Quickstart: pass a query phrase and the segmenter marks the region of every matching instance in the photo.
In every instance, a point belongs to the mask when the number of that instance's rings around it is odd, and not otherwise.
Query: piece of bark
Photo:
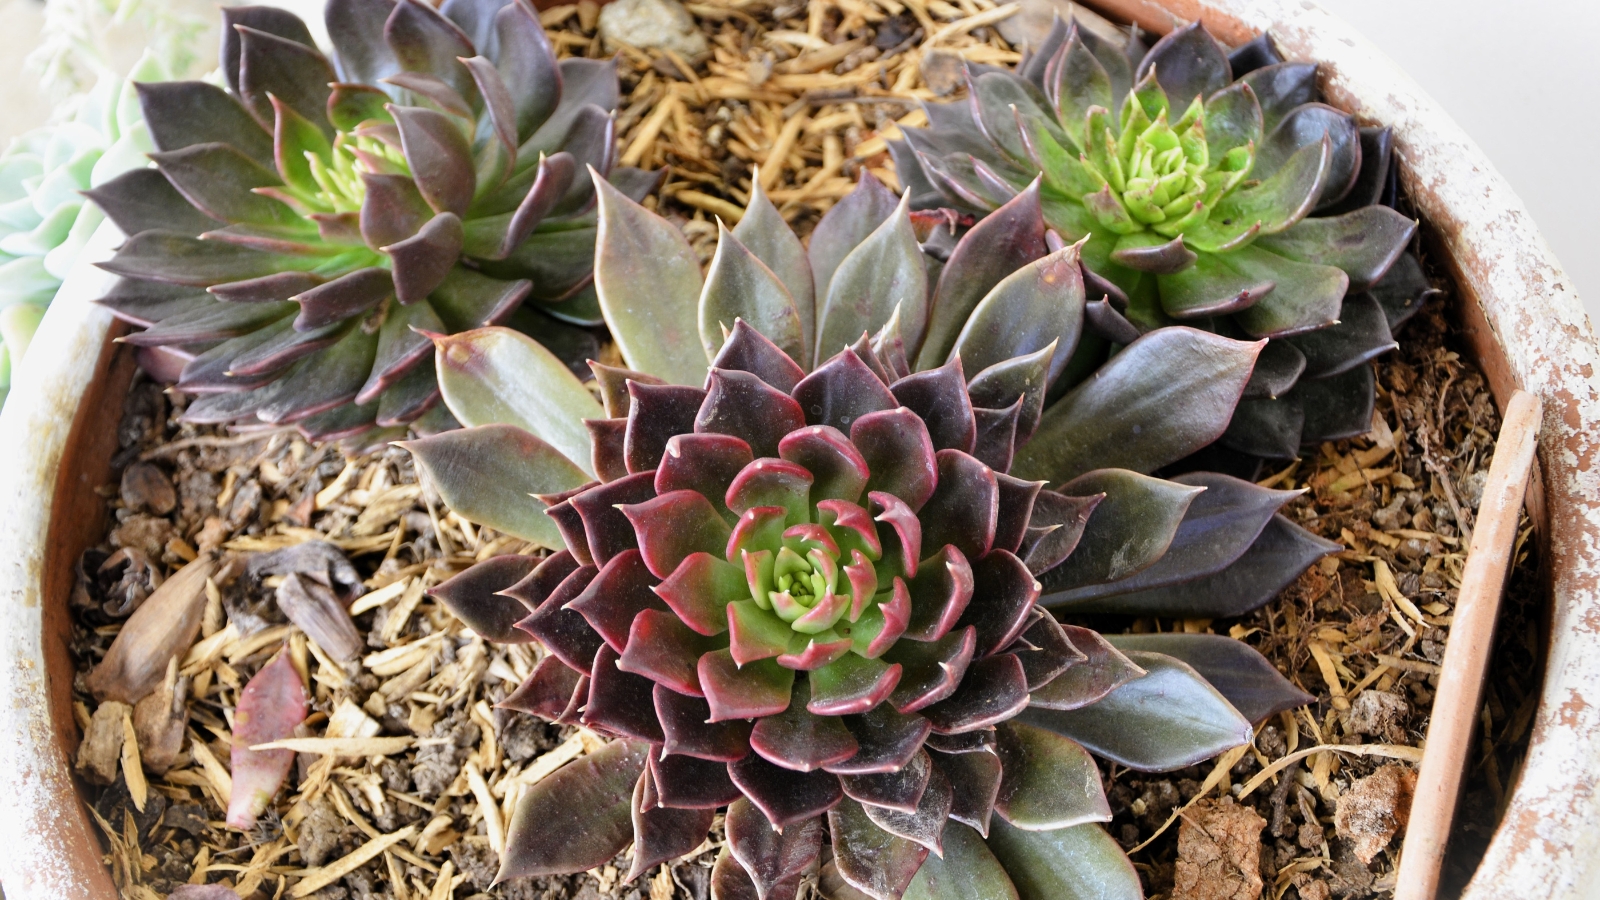
[[[207,557],[200,557],[186,565],[165,582],[129,617],[104,658],[87,677],[87,686],[97,699],[135,704],[161,684],[170,660],[186,652],[194,642],[200,627],[205,604],[205,582],[215,569],[215,562]]]
[[[276,590],[276,601],[281,611],[334,659],[344,662],[357,658],[364,646],[362,638],[351,617],[345,604],[331,589],[311,577],[302,577],[298,572],[288,575]]]
[[[144,510],[159,516],[164,516],[172,512],[177,504],[176,492],[169,478],[159,467],[146,461],[132,464],[124,471],[120,485],[120,495],[125,507],[135,511]]]
[[[1417,780],[1415,771],[1403,764],[1391,763],[1383,766],[1372,774],[1357,780],[1338,798],[1335,815],[1336,835],[1350,842],[1353,852],[1364,863],[1368,863],[1386,848],[1397,832],[1406,828]]]
[[[1173,900],[1258,900],[1264,884],[1260,874],[1260,835],[1267,822],[1253,809],[1238,805],[1230,796],[1215,800],[1203,800],[1193,805],[1183,816],[1180,827]]]
[[[125,734],[122,717],[129,711],[129,705],[115,701],[102,703],[95,711],[78,750],[76,769],[86,780],[96,784],[109,785],[115,781],[120,761]]]
[[[173,766],[181,752],[187,711],[186,707],[188,680],[177,676],[178,661],[175,657],[169,661],[167,674],[160,687],[139,701],[133,708],[133,722],[142,761],[145,768],[156,774],[163,774]]]

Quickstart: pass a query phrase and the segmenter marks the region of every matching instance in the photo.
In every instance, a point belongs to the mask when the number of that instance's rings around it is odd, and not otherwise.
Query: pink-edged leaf
[[[720,650],[705,654],[697,664],[700,683],[711,711],[710,723],[775,715],[788,707],[794,678],[793,671],[780,666],[768,658],[738,666],[728,650]]]
[[[1029,705],[1026,675],[1014,654],[1003,654],[972,662],[956,690],[947,698],[921,711],[930,720],[936,733],[952,734],[986,728],[1013,717]]]
[[[754,882],[726,845],[713,866],[711,874],[711,896],[719,900],[765,900],[758,891]],[[776,889],[782,892],[771,895],[778,900],[791,900],[798,893],[799,875]]]
[[[870,560],[858,549],[851,549],[851,563],[843,567],[845,581],[839,586],[842,593],[847,586],[850,603],[847,618],[852,622],[858,621],[876,595],[879,587],[877,570]]]
[[[861,805],[852,800],[845,800],[830,811],[828,820],[838,872],[848,884],[876,900],[899,900],[912,881],[930,851],[926,847],[891,833],[876,825]]]
[[[748,800],[737,800],[729,806],[725,822],[731,855],[749,876],[759,900],[792,900],[799,879],[821,854],[822,820],[816,817],[780,831],[773,828],[766,815]]]
[[[621,510],[635,529],[644,561],[652,573],[661,578],[668,578],[689,555],[699,552],[715,553],[724,551],[732,530],[703,495],[691,490],[679,490],[658,496],[642,503],[621,506]]]
[[[1028,624],[1041,589],[1041,585],[1014,554],[997,549],[973,565],[974,597],[956,624],[960,627],[971,625],[977,629],[977,654],[980,658],[996,654],[1010,646]]]
[[[868,481],[870,473],[865,460],[843,431],[826,425],[814,425],[789,433],[779,442],[778,455],[783,459],[805,468],[813,477],[811,496],[815,501],[839,500],[854,503],[858,501]]]
[[[586,419],[582,421],[589,431],[592,446],[591,453],[591,469],[602,483],[621,479],[629,474],[626,464],[625,445],[626,419],[609,418],[605,419]]]
[[[727,506],[732,512],[742,515],[749,510],[761,507],[783,507],[786,511],[786,521],[791,525],[808,522],[810,517],[810,487],[812,483],[812,474],[799,465],[776,458],[767,457],[756,459],[740,471],[728,488],[725,497]]]
[[[1026,536],[1036,498],[1043,487],[1043,482],[1027,481],[1010,476],[999,470],[994,470],[999,492],[998,512],[993,546],[1014,554],[1018,553]]]
[[[727,340],[722,342],[712,364],[714,368],[746,372],[756,376],[774,388],[787,394],[805,377],[805,371],[792,358],[763,334],[740,319],[735,322]],[[802,307],[802,319],[806,315]]]
[[[853,424],[868,414],[895,409],[899,404],[890,391],[853,350],[846,349],[822,364],[795,387],[793,397],[803,410],[806,424],[829,426],[854,435]],[[867,457],[870,465],[872,458],[857,441],[857,446]]]
[[[497,881],[536,875],[578,873],[605,863],[632,841],[632,794],[651,747],[643,742],[616,741],[573,761],[524,791],[510,822]]]
[[[588,701],[582,715],[582,724],[654,743],[660,743],[665,739],[655,715],[652,696],[653,683],[650,679],[621,670],[618,666],[619,656],[609,645],[602,644],[593,659]]]
[[[253,750],[252,746],[289,738],[307,715],[308,699],[304,683],[287,652],[283,652],[253,676],[241,692],[234,712],[231,756],[232,790],[226,821],[229,827],[244,831],[253,828],[257,818],[272,801],[294,762],[295,752],[287,749]]]
[[[561,718],[573,704],[574,695],[583,679],[582,674],[563,663],[556,656],[547,656],[538,663],[530,674],[516,690],[495,706],[531,714],[552,721]],[[587,700],[587,684],[583,684],[583,702]]]
[[[977,427],[960,358],[956,357],[938,368],[912,374],[893,383],[890,388],[899,403],[918,415],[926,424],[934,447],[938,450],[954,449],[968,454],[972,453],[977,435]]]
[[[898,497],[914,512],[920,509],[932,494],[937,483],[937,464],[926,424],[910,410],[897,408],[863,416],[850,426],[851,441],[866,462],[870,474],[867,486],[869,492],[880,491]]]
[[[787,527],[788,510],[782,506],[753,507],[742,513],[730,536],[724,557],[731,562],[745,566],[748,574],[750,570],[745,560],[746,553],[766,552],[771,555],[781,548],[783,534]],[[751,590],[755,591],[757,583],[752,575]],[[771,574],[769,561],[767,572],[769,583]]]
[[[759,755],[753,753],[742,760],[728,764],[729,775],[751,803],[767,818],[773,829],[780,830],[820,815],[837,805],[844,798],[837,776],[821,770],[802,772],[776,766]]]
[[[867,659],[855,654],[849,654],[810,674],[811,698],[808,702],[808,711],[820,716],[834,716],[858,714],[872,709],[885,702],[898,684],[902,673],[902,667],[875,659]]]
[[[953,794],[950,818],[978,830],[980,834],[987,836],[1003,774],[1002,762],[992,749],[979,752],[952,754],[941,753],[931,754],[935,765],[945,774],[951,785]]]
[[[998,753],[1004,771],[994,808],[1013,826],[1030,831],[1048,831],[1091,822],[1110,821],[1111,813],[1095,761],[1080,744],[1045,729],[1019,722],[1007,722],[997,725]]]
[[[891,704],[882,704],[863,713],[843,717],[846,726],[856,738],[859,746],[857,754],[848,760],[829,767],[829,771],[842,775],[856,775],[894,772],[907,765],[931,733],[931,724],[920,715],[904,715],[895,711]]]
[[[636,614],[625,648],[617,665],[623,671],[644,676],[679,693],[701,696],[697,671],[699,657],[710,650],[705,637],[693,631],[670,612],[648,609]]]
[[[894,494],[881,491],[874,491],[868,494],[875,521],[882,522],[892,527],[898,542],[886,545],[884,560],[891,572],[896,567],[907,577],[915,576],[921,558],[922,544],[922,525],[917,515],[907,503]]]
[[[706,396],[706,391],[696,387],[677,385],[654,385],[631,380],[627,386],[629,401],[626,452],[630,472],[641,472],[658,468],[669,441],[675,436],[692,433],[696,416]]]
[[[652,753],[649,762],[649,768],[654,782],[656,803],[669,808],[713,810],[736,801],[741,795],[729,776],[725,762],[710,761],[679,754],[667,755]]]
[[[881,557],[883,548],[872,516],[867,510],[853,502],[835,499],[825,499],[816,503],[823,524],[827,526],[843,552],[864,552],[866,559],[875,560]]]
[[[907,764],[892,772],[841,776],[841,783],[847,796],[861,803],[908,813],[915,813],[934,769],[927,751],[918,751]]]
[[[678,694],[657,683],[653,691],[653,703],[665,737],[662,754],[682,755],[718,762],[733,762],[749,754],[749,737],[753,724],[743,718],[711,723],[711,708],[705,699]]]
[[[734,435],[709,434],[678,434],[668,441],[656,473],[655,487],[659,495],[678,490],[693,490],[706,496],[720,512],[727,513],[726,493],[740,471],[754,460],[749,444]]]
[[[760,660],[772,659],[788,653],[796,632],[773,612],[761,608],[753,600],[741,600],[727,605],[726,612],[730,644],[729,652],[733,661],[741,666]]]
[[[658,582],[647,570],[638,551],[628,550],[613,557],[578,596],[568,603],[568,608],[579,613],[616,651],[621,652],[630,643],[630,631],[640,613],[649,610],[665,613],[666,607],[652,589]]]
[[[1031,705],[1058,710],[1074,710],[1097,702],[1119,686],[1143,675],[1145,671],[1093,630],[1072,625],[1062,625],[1061,629],[1073,647],[1087,658],[1074,664],[1033,692],[1030,699]]]
[[[669,577],[654,587],[654,591],[687,626],[704,635],[712,636],[727,630],[729,622],[727,605],[750,597],[743,570],[709,553],[694,553],[684,559]]]
[[[519,628],[529,633],[565,663],[587,675],[591,675],[595,653],[605,642],[578,612],[567,608],[567,604],[581,594],[599,571],[593,566],[583,566],[572,571],[540,605],[535,612],[518,624]],[[528,579],[538,579],[541,572],[537,569]]]
[[[427,595],[442,603],[477,634],[497,643],[523,643],[530,637],[513,626],[530,612],[522,603],[500,592],[526,578],[541,561],[535,557],[506,554],[492,557],[429,589]]]
[[[930,766],[929,780],[914,811],[906,812],[892,808],[863,804],[863,808],[868,818],[879,827],[890,833],[915,842],[927,848],[937,855],[943,855],[942,836],[953,802],[952,786],[943,772]]]
[[[707,393],[694,421],[694,432],[732,435],[747,442],[757,457],[776,457],[780,441],[786,435],[806,425],[806,417],[797,401],[752,373],[712,368],[707,380]]]
[[[360,269],[311,288],[291,298],[302,306],[294,324],[296,330],[302,332],[310,331],[348,319],[376,306],[392,293],[394,288],[389,271],[376,267]]]
[[[1080,542],[1090,516],[1101,501],[1105,499],[1105,494],[1094,494],[1083,497],[1069,497],[1054,491],[1042,490],[1036,495],[1028,526],[1020,552],[1030,570],[1036,575],[1040,575],[1056,567],[1070,555]]]
[[[369,247],[374,250],[396,243],[412,236],[435,214],[420,193],[412,179],[402,175],[361,173],[361,178],[365,195],[359,216],[360,230]]]
[[[892,583],[890,594],[875,606],[867,609],[858,620],[849,627],[856,654],[868,659],[875,659],[881,656],[905,634],[912,612],[910,593],[903,579],[897,576]]]
[[[773,764],[799,772],[806,772],[842,763],[855,754],[859,748],[853,737],[838,716],[818,715],[808,712],[807,705],[811,696],[809,680],[796,680],[788,707],[783,713],[758,719],[751,737],[752,749]]]
[[[947,544],[920,565],[918,575],[907,582],[911,606],[911,615],[904,636],[917,641],[938,641],[947,635],[964,613],[973,595],[974,585],[973,571],[965,555],[953,545]]]
[[[633,834],[632,862],[623,882],[630,882],[658,864],[687,854],[705,840],[715,816],[715,809],[695,809],[669,808],[662,805],[646,806],[646,793],[653,779],[652,769],[648,766],[640,775],[631,798]]]
[[[987,554],[992,546],[998,517],[999,490],[994,471],[972,456],[956,450],[937,451],[938,480],[934,492],[919,513],[919,519],[924,522],[923,540],[932,549],[952,544],[969,559],[978,559]]]
[[[816,634],[795,634],[789,643],[789,651],[775,658],[780,665],[798,671],[814,672],[830,665],[848,654],[853,642],[847,637],[839,637],[834,631],[826,631]]]
[[[972,660],[976,641],[975,629],[968,628],[948,634],[936,642],[900,641],[883,658],[904,667],[900,682],[889,701],[902,715],[921,710],[948,697],[956,691]]]
[[[570,502],[582,521],[588,549],[597,565],[604,565],[614,556],[628,549],[638,549],[639,543],[634,527],[619,507],[644,502],[655,496],[653,472],[641,472],[593,488],[573,496]]]

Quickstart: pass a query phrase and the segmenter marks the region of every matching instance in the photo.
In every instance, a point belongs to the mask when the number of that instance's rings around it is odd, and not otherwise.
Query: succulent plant
[[[618,98],[614,62],[556,58],[532,6],[524,0],[447,0],[438,10],[417,0],[330,0],[325,12],[334,55],[320,53],[301,19],[279,8],[245,6],[223,9],[222,87],[199,81],[140,84],[140,97],[155,145],[155,170],[137,170],[90,193],[130,237],[105,268],[123,277],[103,301],[120,317],[147,328],[126,338],[138,346],[167,348],[183,359],[178,388],[200,396],[185,411],[190,421],[294,423],[313,438],[392,436],[414,422],[423,431],[454,426],[438,401],[428,335],[508,322],[579,356],[592,351],[593,338],[552,318],[596,323],[591,282],[594,189],[582,166],[609,172],[614,153],[612,109]],[[648,192],[655,178],[634,169],[609,173],[630,194]]]
[[[1091,753],[1149,771],[1189,765],[1250,739],[1252,721],[1306,700],[1247,645],[1222,636],[1145,635],[1125,652],[1090,629],[1060,624],[1039,605],[1046,593],[1135,612],[1256,605],[1329,548],[1275,513],[1291,495],[1209,472],[1165,480],[1146,474],[1188,455],[1223,429],[1261,347],[1181,326],[1152,330],[1091,371],[1069,375],[1086,307],[1076,248],[1050,238],[1030,190],[934,257],[919,247],[908,208],[869,179],[820,222],[805,250],[758,190],[737,229],[724,234],[705,278],[681,233],[601,181],[596,277],[601,305],[630,371],[594,364],[603,409],[559,362],[528,339],[495,327],[435,339],[445,401],[467,428],[406,443],[427,479],[460,515],[561,549],[547,557],[495,556],[433,589],[478,634],[492,641],[537,642],[548,652],[501,706],[592,729],[615,740],[526,790],[511,823],[499,878],[586,871],[633,844],[629,878],[698,847],[723,805],[730,846],[713,873],[714,897],[791,897],[829,833],[834,896],[976,898],[1138,895],[1138,880],[1118,846],[1095,823],[1111,818]],[[936,366],[917,371],[909,363],[930,340],[949,340]],[[1076,382],[1045,409],[1055,380]]]
[[[1348,115],[1318,101],[1315,64],[1286,62],[1265,35],[1229,54],[1198,22],[1166,35],[1146,52],[1135,35],[1122,47],[1059,19],[1047,40],[1014,71],[972,66],[965,101],[926,104],[929,128],[909,130],[891,149],[918,208],[948,205],[981,213],[999,208],[1038,178],[1046,221],[1068,240],[1084,239],[1083,259],[1128,325],[1127,337],[1179,322],[1234,337],[1270,338],[1222,445],[1260,457],[1294,457],[1302,444],[1366,433],[1375,390],[1369,360],[1395,346],[1391,332],[1432,292],[1414,257],[1405,252],[1416,223],[1395,210],[1390,130],[1358,127]]]
[[[68,120],[34,129],[16,138],[0,158],[0,403],[9,389],[11,377],[44,313],[85,243],[105,217],[80,194],[146,162],[143,155],[151,146],[130,81],[165,77],[165,68],[156,57],[146,54],[126,80],[107,72],[88,93],[70,100],[77,105]]]

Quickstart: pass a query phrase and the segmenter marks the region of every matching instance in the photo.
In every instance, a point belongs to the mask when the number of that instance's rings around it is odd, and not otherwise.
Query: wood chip
[[[415,740],[411,737],[306,737],[284,739],[251,746],[251,750],[289,749],[297,752],[350,757],[382,757],[398,753],[412,746]]]
[[[191,736],[191,753],[198,764],[207,783],[212,789],[221,807],[225,810],[231,802],[232,781],[229,772],[216,758],[205,743]]]
[[[305,897],[331,884],[359,868],[399,842],[407,839],[417,832],[415,826],[407,826],[397,831],[371,840],[346,856],[326,866],[300,872],[301,879],[288,894],[295,899]]]
[[[501,818],[499,808],[477,763],[469,760],[464,767],[470,790],[478,802],[479,811],[484,820],[490,845],[496,854],[501,854],[505,847],[505,830]]]

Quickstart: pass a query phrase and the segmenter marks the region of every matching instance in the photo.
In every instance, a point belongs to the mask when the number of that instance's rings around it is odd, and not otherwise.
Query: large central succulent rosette
[[[156,164],[99,187],[90,194],[131,238],[104,267],[123,277],[102,302],[144,330],[128,336],[159,372],[175,373],[179,389],[199,396],[185,411],[189,421],[295,423],[312,438],[393,436],[426,414],[423,431],[453,426],[439,399],[428,335],[508,322],[559,348],[576,343],[578,360],[594,350],[592,337],[551,317],[597,323],[591,282],[595,192],[583,166],[609,172],[614,155],[612,110],[618,98],[613,62],[556,58],[533,8],[522,0],[449,0],[438,9],[417,0],[331,0],[325,13],[335,55],[323,56],[302,20],[279,8],[225,8],[221,61],[227,88],[201,82],[146,83],[139,88]],[[653,182],[637,170],[618,170],[618,182],[637,196]]]
[[[932,259],[918,249],[905,205],[888,208],[874,227],[837,217],[801,248],[757,193],[737,232],[725,234],[705,279],[672,226],[601,185],[600,300],[632,370],[595,365],[600,400],[580,432],[571,418],[595,402],[558,363],[506,330],[489,329],[437,340],[446,401],[469,428],[408,443],[423,474],[458,514],[560,549],[546,557],[498,556],[433,590],[476,633],[495,641],[536,642],[547,654],[500,706],[591,729],[614,740],[526,790],[509,829],[500,878],[582,871],[604,863],[632,843],[630,879],[698,847],[724,806],[729,844],[713,875],[714,897],[792,897],[827,836],[833,850],[819,881],[827,897],[1045,898],[1138,895],[1138,876],[1098,824],[1110,816],[1092,753],[1145,770],[1187,766],[1250,739],[1251,722],[1306,699],[1245,644],[1218,635],[1105,636],[1054,620],[1040,598],[1129,612],[1259,603],[1329,548],[1274,513],[1292,495],[1206,472],[1167,481],[1113,464],[1157,469],[1205,444],[1227,421],[1258,347],[1183,327],[1154,331],[1093,372],[1048,374],[1060,343],[1076,344],[1080,316],[1029,319],[1038,330],[1019,329],[1007,305],[1083,311],[1076,247],[1053,245],[1027,200]],[[940,366],[914,371],[917,345],[950,327],[953,352]],[[828,324],[849,313],[855,340],[807,364],[811,349],[832,345]],[[828,299],[803,319],[779,269]],[[868,182],[841,208],[861,217],[883,188]],[[962,321],[947,321],[953,288],[979,294]],[[1019,239],[1039,227],[1037,256],[1018,265]],[[899,301],[926,301],[928,271],[938,274],[932,309]],[[1048,474],[1028,479],[1011,474],[1014,462]],[[1053,380],[1076,382],[1048,405]],[[985,362],[969,380],[965,359]]]
[[[1040,177],[1046,221],[1069,241],[1084,238],[1083,258],[1124,320],[1126,338],[1180,321],[1233,337],[1271,338],[1223,445],[1258,456],[1293,457],[1303,444],[1364,433],[1369,425],[1374,388],[1368,360],[1395,346],[1392,333],[1431,291],[1414,257],[1404,252],[1416,223],[1395,211],[1389,129],[1357,127],[1348,115],[1318,101],[1315,64],[1285,62],[1265,35],[1230,54],[1197,23],[1174,31],[1147,52],[1135,35],[1120,44],[1058,21],[1048,39],[1013,72],[974,66],[966,101],[926,105],[930,127],[910,130],[890,147],[918,208],[949,205],[981,213],[999,208]]]

